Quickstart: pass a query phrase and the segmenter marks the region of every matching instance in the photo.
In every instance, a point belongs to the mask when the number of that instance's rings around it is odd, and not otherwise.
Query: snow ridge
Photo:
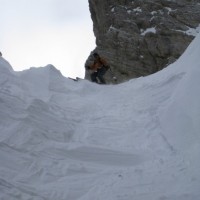
[[[52,65],[39,68],[33,68],[20,72],[14,72],[8,62],[0,57],[0,191],[0,199],[23,200],[31,199],[38,200],[91,200],[127,200],[131,199],[138,200],[198,200],[200,196],[199,188],[200,182],[199,168],[200,164],[199,154],[200,150],[200,93],[198,88],[200,84],[199,54],[200,50],[200,35],[198,35],[180,59],[165,69],[148,77],[135,79],[119,85],[97,85],[84,80],[76,82],[66,78]]]

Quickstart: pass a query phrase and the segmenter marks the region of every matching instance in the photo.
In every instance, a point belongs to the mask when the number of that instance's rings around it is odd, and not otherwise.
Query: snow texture
[[[0,56],[0,200],[200,200],[200,100],[200,35],[199,33],[179,60],[163,70],[150,76],[134,79],[120,85],[99,85],[83,80],[76,82],[66,78],[52,65],[39,68],[33,68],[20,72],[15,72],[6,60]]]
[[[193,36],[197,36],[198,34],[199,32],[200,34],[200,24],[198,27],[194,28],[188,27],[188,30],[186,31],[179,30],[175,30],[175,31],[184,33],[184,34]]]
[[[156,28],[154,27],[150,28],[148,28],[145,30],[141,29],[141,33],[142,31],[141,35],[144,36],[148,33],[152,33],[156,34]]]

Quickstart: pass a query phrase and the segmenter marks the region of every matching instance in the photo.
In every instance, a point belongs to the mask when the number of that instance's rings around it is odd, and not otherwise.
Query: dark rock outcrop
[[[179,57],[187,47],[199,30],[200,18],[200,0],[118,0],[89,0],[89,4],[91,15],[93,22],[93,28],[96,39],[96,43],[97,47],[94,51],[98,52],[108,60],[114,73],[117,77],[119,83],[135,77],[144,76],[154,73],[162,69]],[[112,79],[107,72],[106,78],[109,83]],[[91,59],[91,55],[85,63],[87,64]],[[89,75],[86,70],[86,78],[89,79]]]

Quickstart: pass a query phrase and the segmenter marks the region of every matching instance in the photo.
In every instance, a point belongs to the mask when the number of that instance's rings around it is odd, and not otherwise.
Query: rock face
[[[183,52],[195,36],[200,30],[200,0],[108,0],[89,0],[89,4],[91,15],[93,22],[93,28],[96,39],[97,48],[93,51],[97,52],[109,61],[112,70],[118,79],[118,83],[140,76],[145,76],[157,72],[176,60]],[[111,77],[108,72],[106,76],[107,82],[111,82]],[[92,59],[90,55],[85,65],[87,65]],[[89,79],[89,74],[86,70],[86,79]]]

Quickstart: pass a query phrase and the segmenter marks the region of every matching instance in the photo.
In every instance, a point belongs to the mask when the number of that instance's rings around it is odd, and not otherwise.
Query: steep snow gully
[[[161,71],[150,76],[131,80],[125,83],[117,85],[97,85],[84,80],[76,82],[66,78],[52,65],[40,68],[33,68],[20,72],[13,71],[11,66],[4,58],[0,57],[0,200],[147,200],[200,200],[200,100],[200,35],[198,35],[178,61]]]

